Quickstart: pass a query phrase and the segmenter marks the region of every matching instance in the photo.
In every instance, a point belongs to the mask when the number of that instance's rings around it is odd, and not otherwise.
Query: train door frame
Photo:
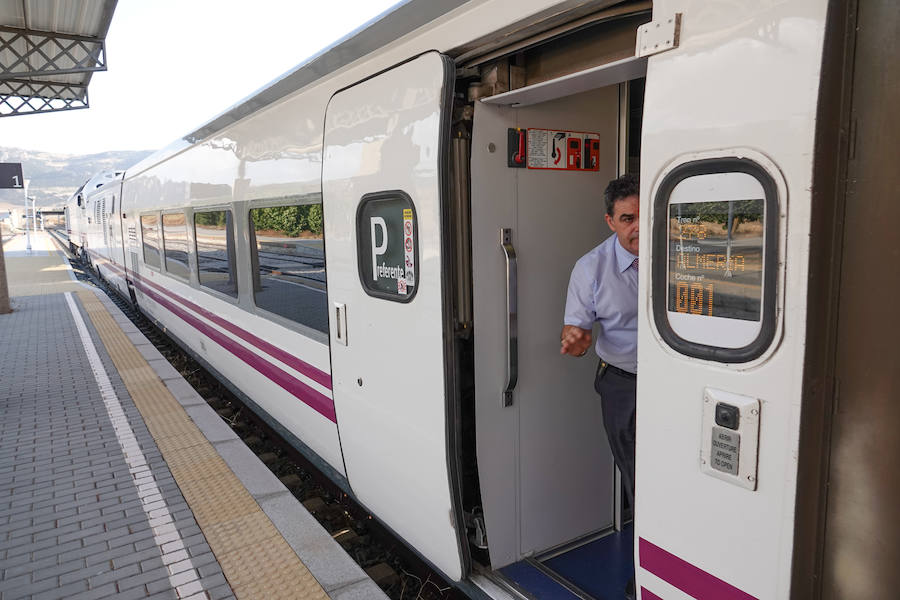
[[[629,146],[627,133],[629,129],[630,117],[629,91],[630,87],[629,82],[641,79],[645,74],[646,61],[638,59],[633,61],[628,61],[628,68],[619,70],[620,65],[616,65],[599,77],[594,73],[594,85],[589,85],[573,91],[570,86],[571,78],[562,77],[557,80],[551,80],[541,84],[542,99],[534,104],[539,107],[541,102],[555,99],[575,96],[579,92],[587,90],[598,90],[604,87],[617,85],[615,105],[618,114],[615,118],[618,127],[614,157],[615,170],[610,175],[614,177],[629,171]],[[614,497],[610,499],[612,505],[612,529],[599,531],[602,536],[605,531],[610,531],[621,528],[623,521],[628,517],[624,513],[621,498],[621,489],[619,477],[614,477],[610,483],[610,490]],[[487,104],[512,105],[516,104],[518,96],[515,91],[495,98],[489,98],[483,101]],[[478,126],[473,123],[473,164],[480,160],[477,155],[477,144],[486,145],[489,139],[479,135]],[[593,370],[596,365],[596,361],[591,361],[588,370],[579,384],[583,384],[585,389],[590,389],[593,378]],[[548,555],[547,550],[551,554],[557,550],[570,548],[572,540],[566,540],[560,548],[552,547],[537,554],[541,556]],[[606,229],[606,225],[602,223],[602,219],[598,219],[598,232],[591,248],[602,240],[602,231]],[[602,190],[608,180],[604,180],[596,192],[596,201],[602,206]],[[507,150],[505,140],[501,140],[499,152],[502,158]],[[598,532],[583,532],[588,535],[582,541],[594,538]],[[572,265],[566,265],[564,269],[568,282],[568,274]],[[483,451],[479,450],[479,468],[481,469]],[[486,334],[482,329],[476,327],[479,337]],[[473,198],[477,197],[479,193],[473,184]],[[564,284],[559,292],[565,297],[565,289]],[[490,524],[488,526],[488,539],[491,540]],[[578,544],[579,535],[572,539]],[[485,474],[481,473],[481,480],[485,481]],[[492,568],[498,568],[492,559]],[[473,216],[473,221],[478,221],[478,216]],[[562,316],[560,313],[559,322],[561,327]],[[533,91],[526,88],[522,93]],[[516,111],[513,108],[500,110]],[[504,559],[501,565],[506,563],[509,559]],[[510,217],[515,221],[516,217],[511,214]],[[605,449],[606,443],[604,439],[603,444]],[[492,544],[499,545],[494,540]],[[589,392],[593,396],[593,389]],[[590,250],[589,246],[584,251]],[[490,155],[485,154],[482,158]],[[476,365],[480,363],[477,359]]]
[[[815,154],[813,172],[809,296],[820,301],[808,303],[806,355],[799,450],[791,598],[836,597],[850,593],[861,597],[897,587],[896,557],[900,542],[896,529],[888,526],[898,512],[877,499],[896,496],[896,479],[877,475],[878,461],[860,465],[848,451],[848,439],[889,438],[898,413],[894,402],[892,414],[878,413],[877,396],[853,381],[853,364],[840,359],[842,345],[844,359],[859,348],[872,378],[890,378],[889,353],[869,349],[873,338],[865,331],[874,314],[884,339],[897,332],[896,319],[881,319],[886,313],[874,310],[861,313],[841,300],[851,279],[859,289],[860,273],[848,272],[849,260],[883,243],[884,237],[861,231],[859,218],[848,214],[854,207],[870,201],[871,196],[861,193],[868,186],[897,184],[898,174],[892,167],[890,145],[882,151],[890,133],[880,138],[872,133],[890,131],[890,120],[880,108],[890,82],[897,83],[897,67],[884,67],[882,61],[891,61],[890,46],[881,42],[898,21],[890,2],[870,3],[863,12],[858,1],[834,4],[828,12],[818,104]],[[873,539],[864,532],[878,522],[878,557],[866,552],[858,541]],[[879,298],[896,298],[897,278],[880,278]],[[850,492],[866,481],[869,494],[856,493],[853,507],[847,502]],[[894,219],[879,213],[882,223],[896,223]],[[881,362],[881,369],[871,363],[873,355]],[[839,569],[834,558],[845,555]],[[853,332],[854,318],[863,325]]]

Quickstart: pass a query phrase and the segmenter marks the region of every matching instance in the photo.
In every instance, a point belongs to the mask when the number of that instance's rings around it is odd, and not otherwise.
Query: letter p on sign
[[[377,264],[377,260],[378,256],[382,255],[386,252],[388,244],[388,234],[386,224],[384,218],[375,216],[370,218],[372,251],[373,275],[373,280],[378,281]],[[380,227],[382,232],[382,243],[377,245],[376,228]]]

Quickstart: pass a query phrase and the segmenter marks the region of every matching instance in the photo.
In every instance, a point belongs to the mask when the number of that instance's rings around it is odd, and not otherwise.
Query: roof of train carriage
[[[370,53],[465,4],[471,0],[404,0],[310,58],[293,69],[237,103],[189,134],[152,154],[130,168],[126,174],[136,174],[193,144],[203,140],[259,110],[365,56]],[[493,50],[527,37],[537,31],[547,30],[559,25],[560,21],[602,10],[618,4],[628,4],[628,0],[564,0],[552,8],[511,23],[506,29],[457,49],[466,58]]]
[[[106,70],[106,54],[105,41],[118,0],[0,0],[0,117],[88,108],[88,86],[94,72]]]

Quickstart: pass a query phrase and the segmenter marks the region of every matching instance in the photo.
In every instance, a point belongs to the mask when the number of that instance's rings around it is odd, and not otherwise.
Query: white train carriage
[[[70,196],[65,204],[66,226],[71,250],[78,256],[82,257],[96,269],[112,261],[122,263],[121,219],[116,214],[117,198],[121,197],[121,184],[124,170],[97,173]],[[97,272],[104,277],[113,275],[109,268]],[[119,289],[127,292],[127,288],[123,286]]]
[[[70,251],[75,256],[80,256],[83,241],[82,237],[84,227],[82,223],[84,218],[83,201],[83,191],[86,183],[85,181],[66,201],[64,207],[66,232]]]
[[[818,0],[710,3],[681,0],[648,2],[456,0],[442,3],[410,1],[125,173],[118,207],[87,237],[102,273],[133,289],[137,303],[436,568],[474,594],[498,597],[616,597],[635,565],[639,595],[645,599],[829,597],[860,585],[861,597],[876,597],[896,579],[887,559],[858,560],[860,543],[846,524],[860,517],[854,501],[824,485],[830,477],[852,486],[860,479],[830,467],[831,427],[853,428],[853,420],[830,413],[831,391],[816,392],[841,370],[832,360],[836,328],[843,291],[819,282],[835,276],[842,220],[830,220],[844,193],[828,169],[853,170],[838,134],[849,120],[840,99],[862,94],[857,106],[876,105],[897,69],[870,81],[844,75],[887,50],[855,37],[853,24],[890,31],[898,21],[886,2],[861,16],[850,7]],[[624,506],[592,383],[596,362],[557,354],[568,274],[576,259],[605,238],[601,189],[624,171],[641,174],[638,421],[636,513]],[[879,545],[889,557],[899,557],[896,530]],[[880,148],[878,137],[856,138],[857,148]],[[877,185],[897,179],[887,171],[868,180]],[[865,473],[885,473],[874,465],[856,465]],[[737,418],[716,416],[722,404]],[[858,341],[855,349],[880,364]]]

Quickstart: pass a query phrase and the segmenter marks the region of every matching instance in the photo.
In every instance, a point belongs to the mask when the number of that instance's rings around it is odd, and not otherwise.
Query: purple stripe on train
[[[643,538],[639,538],[639,555],[641,567],[672,585],[687,594],[699,600],[757,600],[756,598],[701,569],[666,551]]]
[[[249,350],[158,294],[140,281],[135,281],[136,286],[155,301],[237,357],[266,377],[331,421],[336,423],[336,416],[333,400],[317,391]]]
[[[194,303],[135,273],[131,274],[140,281],[208,319],[287,365],[328,389],[332,389],[332,379],[329,373],[324,372],[293,355],[277,347]],[[89,253],[106,262],[106,266],[124,275],[125,271],[122,267],[89,250]]]
[[[208,319],[287,365],[327,388],[332,390],[332,380],[330,375],[301,360],[295,356],[277,347],[215,314],[139,275],[135,274],[137,279],[203,316]]]

